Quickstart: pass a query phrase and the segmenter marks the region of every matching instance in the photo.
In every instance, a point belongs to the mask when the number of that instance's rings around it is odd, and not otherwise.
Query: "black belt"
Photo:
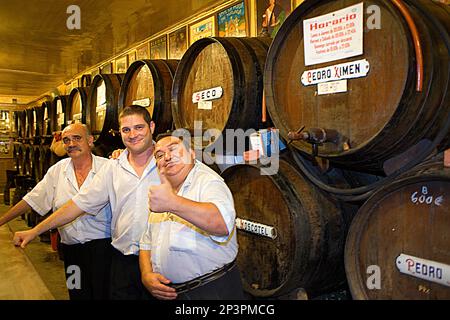
[[[186,292],[194,289],[204,285],[208,283],[218,279],[233,269],[236,264],[234,259],[234,261],[220,268],[215,270],[212,272],[199,277],[193,279],[186,282],[180,283],[169,284],[170,287],[175,288],[178,294]]]

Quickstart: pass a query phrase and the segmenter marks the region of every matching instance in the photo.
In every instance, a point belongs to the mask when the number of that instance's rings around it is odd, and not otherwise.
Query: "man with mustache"
[[[92,154],[93,138],[86,125],[77,123],[67,126],[62,132],[62,141],[69,158],[63,159],[51,167],[41,181],[18,203],[0,218],[0,226],[32,209],[41,215],[45,215],[51,210],[55,211],[77,194],[81,190],[91,184],[95,175],[108,160]],[[106,299],[109,293],[109,273],[111,261],[111,229],[110,225],[111,219],[111,207],[107,205],[101,209],[97,215],[81,215],[73,222],[61,225],[58,229],[61,236],[62,247],[67,279],[72,274],[70,266],[78,267],[81,275],[79,286],[75,283],[68,287],[69,295],[71,300]]]
[[[15,245],[25,246],[28,242],[41,233],[47,230],[71,221],[85,212],[94,216],[109,203],[112,211],[111,231],[113,248],[111,270],[111,299],[148,299],[152,297],[142,285],[139,267],[139,239],[144,231],[148,215],[148,190],[150,186],[160,184],[153,153],[153,145],[152,136],[155,126],[148,111],[144,107],[133,105],[123,109],[119,117],[121,137],[126,149],[117,159],[111,159],[102,167],[89,187],[83,190],[69,201],[50,217],[31,230],[17,233],[14,238]]]
[[[158,140],[155,147],[155,157],[160,175],[161,185],[150,187],[149,198],[150,213],[146,231],[142,236],[139,255],[142,280],[147,289],[158,299],[180,299],[184,300],[215,299],[243,299],[242,285],[238,268],[235,263],[238,250],[235,225],[235,212],[232,194],[221,177],[208,167],[195,159],[194,151],[188,147],[187,143],[174,136],[167,136]]]

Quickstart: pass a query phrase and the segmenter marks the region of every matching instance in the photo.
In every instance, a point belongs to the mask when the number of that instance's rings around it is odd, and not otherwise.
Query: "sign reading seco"
[[[212,88],[205,90],[197,92],[194,92],[192,96],[192,101],[193,103],[197,103],[201,101],[207,101],[216,99],[221,98],[223,94],[223,90],[222,87],[214,87],[216,88]]]

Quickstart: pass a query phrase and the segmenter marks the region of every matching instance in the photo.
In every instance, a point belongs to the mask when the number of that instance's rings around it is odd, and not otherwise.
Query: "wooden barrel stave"
[[[101,146],[110,151],[119,148],[123,148],[121,137],[117,133],[119,129],[118,118],[118,98],[123,77],[123,74],[100,74],[95,76],[92,82],[89,93],[86,112],[87,118],[87,122],[94,136],[94,143],[98,150]],[[97,92],[98,93],[101,86],[100,92],[104,92],[105,96],[98,98]],[[109,152],[105,150],[102,155],[105,156]],[[98,103],[103,103],[99,107]]]
[[[178,60],[139,60],[132,63],[129,67],[123,79],[119,95],[119,115],[124,107],[133,104],[145,105],[156,125],[154,135],[165,132],[173,127],[170,95],[172,86],[173,74],[178,63]]]
[[[68,100],[69,96],[65,95],[61,95],[63,96],[56,96],[52,103],[51,114],[52,115],[50,115],[52,132],[62,131],[66,125],[66,123],[68,119],[67,108],[68,110]]]
[[[233,193],[236,211],[238,218],[275,227],[278,235],[274,240],[238,229],[239,254],[238,260],[245,290],[254,296],[265,297],[284,295],[299,287],[303,288],[312,296],[335,288],[344,282],[343,250],[347,227],[346,219],[339,204],[323,194],[309,184],[291,164],[281,159],[278,172],[274,175],[261,175],[261,168],[257,166],[239,165],[227,168],[222,175]]]
[[[310,1],[301,5],[288,17],[274,41],[269,53],[265,76],[266,100],[270,114],[283,137],[287,137],[288,131],[296,131],[300,126],[336,129],[350,139],[351,149],[347,151],[330,143],[319,147],[319,155],[346,166],[369,171],[379,171],[385,161],[409,148],[423,138],[432,139],[442,127],[433,125],[446,114],[448,103],[448,50],[443,43],[444,35],[438,36],[438,29],[423,14],[422,8],[426,6],[426,11],[436,13],[438,5],[421,1],[420,4],[406,1],[419,28],[423,49],[426,64],[424,76],[424,88],[422,93],[417,94],[414,87],[416,80],[414,50],[412,46],[407,25],[403,18],[390,2],[374,1],[382,9],[383,27],[379,30],[364,30],[364,55],[305,67],[303,59],[303,28],[301,20],[321,15],[358,3],[357,1]],[[360,59],[367,58],[372,65],[368,77],[348,80],[348,93],[320,96],[315,95],[315,86],[303,87],[298,81],[298,77],[303,71]],[[306,143],[295,141],[292,145],[300,150],[310,153],[312,148]],[[437,17],[437,24],[448,24],[448,13],[446,18]]]
[[[85,124],[86,122],[86,112],[87,104],[88,88],[84,87],[77,87],[72,90],[69,96],[67,106],[67,118],[66,123],[67,125],[73,123],[77,122]]]
[[[215,38],[203,38],[191,46],[181,60],[175,76],[172,91],[172,111],[176,128],[184,128],[194,133],[194,121],[202,121],[202,133],[213,128],[223,133],[227,129],[259,129],[266,126],[261,120],[262,86],[262,72],[270,39],[244,38]],[[212,107],[208,109],[200,108],[198,104],[192,101],[192,94],[217,87],[221,87],[224,95],[218,99],[212,100]],[[215,141],[203,141],[203,147],[210,145]]]
[[[422,165],[406,174],[393,183],[380,189],[360,208],[351,225],[346,242],[345,255],[345,263],[348,282],[352,295],[354,299],[418,299],[423,300],[450,299],[450,283],[444,285],[402,273],[396,265],[397,259],[403,254],[411,257],[429,260],[432,267],[434,261],[450,266],[450,239],[447,232],[450,227],[450,220],[448,216],[450,209],[447,200],[450,196],[450,170],[443,167],[442,156],[437,161]],[[374,277],[367,279],[377,273],[379,288],[368,288],[367,283],[377,284]],[[373,266],[379,267],[377,272]]]

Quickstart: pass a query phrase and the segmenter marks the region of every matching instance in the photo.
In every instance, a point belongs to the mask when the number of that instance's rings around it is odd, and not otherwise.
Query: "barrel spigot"
[[[337,145],[339,140],[340,135],[337,130],[333,129],[315,128],[310,128],[307,130],[303,131],[304,127],[294,132],[288,132],[288,138],[290,141],[297,140],[302,140],[311,144],[312,148],[312,154],[315,158],[318,154],[318,147],[324,143],[328,142],[333,143]]]

